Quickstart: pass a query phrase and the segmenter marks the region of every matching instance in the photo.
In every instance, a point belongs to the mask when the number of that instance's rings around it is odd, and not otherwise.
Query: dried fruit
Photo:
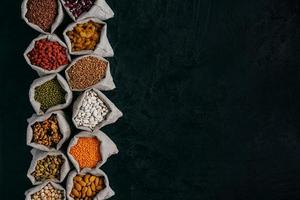
[[[33,135],[33,142],[43,145],[47,147],[56,147],[57,144],[61,141],[62,137],[58,124],[57,116],[56,114],[52,114],[49,118],[44,121],[40,122],[37,122],[32,125]]]
[[[32,64],[39,67],[49,71],[58,69],[60,66],[67,65],[69,62],[67,53],[67,49],[60,44],[59,42],[46,39],[42,39],[37,41],[36,40],[34,47],[27,55],[31,63]]]
[[[69,38],[71,42],[72,47],[72,51],[90,50],[94,50],[99,42],[100,41],[100,37],[101,31],[104,25],[91,21],[89,21],[85,23],[80,23],[76,25],[73,29],[74,30],[69,31],[66,33]]]

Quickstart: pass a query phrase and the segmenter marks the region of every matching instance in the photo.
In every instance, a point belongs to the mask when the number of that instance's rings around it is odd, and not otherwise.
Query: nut
[[[92,200],[97,194],[99,192],[105,188],[106,187],[104,183],[104,177],[102,176],[96,176],[91,174],[81,175],[77,174],[73,179],[73,187],[71,192],[70,195],[72,197],[76,200],[79,199],[83,199]],[[83,182],[85,185],[84,187],[82,184]]]
[[[57,116],[56,114],[52,114],[49,118],[44,121],[40,122],[36,122],[32,125],[33,135],[33,142],[39,144],[43,145],[47,147],[56,147],[56,146],[61,140],[63,136],[62,135],[59,128],[58,123]]]
[[[64,161],[63,157],[60,155],[49,155],[42,159],[37,161],[36,165],[35,170],[32,174],[34,177],[36,181],[43,181],[51,179],[55,179],[59,180],[60,176],[60,171]]]

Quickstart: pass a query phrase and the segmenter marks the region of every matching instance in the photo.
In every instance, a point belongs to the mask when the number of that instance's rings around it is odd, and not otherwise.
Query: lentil
[[[99,42],[100,41],[100,37],[101,31],[104,25],[91,21],[89,21],[85,23],[80,23],[76,25],[73,29],[73,30],[67,32],[67,36],[68,36],[71,42],[72,47],[72,51],[90,50],[94,50]]]
[[[86,92],[81,105],[77,114],[74,118],[74,120],[77,125],[78,126],[82,126],[87,127],[91,129],[93,129],[99,124],[106,119],[106,117],[110,111],[107,105],[101,100],[96,92],[92,90]]]
[[[82,14],[85,12],[89,11],[93,5],[95,1],[96,0],[65,0],[65,7],[69,9],[69,10],[75,18],[76,19]]]
[[[56,146],[60,141],[62,139],[62,135],[59,128],[58,123],[57,116],[56,114],[52,114],[49,118],[42,122],[37,122],[32,125],[33,133],[33,142],[43,145],[47,147],[56,147]]]
[[[59,180],[60,176],[60,171],[64,161],[63,157],[60,155],[49,155],[44,158],[45,159],[38,160],[36,165],[35,170],[32,174],[35,178],[36,181],[43,181],[51,179],[55,179]]]
[[[53,187],[51,183],[48,183],[47,185],[43,187],[40,191],[37,192],[32,195],[31,196],[31,200],[63,200],[64,198],[64,191],[62,190],[57,189]]]
[[[51,27],[55,20],[57,15],[58,15],[58,4],[57,0],[28,0],[27,5],[27,11],[26,15],[25,15],[29,22],[30,22],[40,27],[43,31],[48,32],[51,30]]]
[[[84,199],[87,200],[92,200],[97,194],[98,193],[106,187],[105,182],[104,183],[105,178],[102,176],[96,176],[91,174],[81,175],[77,174],[73,179],[73,186],[70,196],[76,200]]]
[[[100,148],[101,142],[95,137],[80,137],[75,145],[71,147],[70,152],[70,153],[78,163],[80,168],[80,169],[87,168],[94,168],[96,167],[98,163],[102,161],[102,158],[100,152]]]
[[[88,57],[84,57],[79,60],[73,65],[68,69],[67,73],[69,77],[69,82],[70,86],[72,89],[76,89],[83,90],[96,84],[104,78],[105,78],[106,72],[107,67],[108,63],[95,57],[89,56]]]
[[[35,88],[35,94],[34,99],[41,104],[41,110],[45,112],[46,111],[51,107],[61,104],[65,103],[65,96],[66,92],[61,86],[57,78],[53,78],[55,79],[50,80],[39,86]]]
[[[37,41],[36,40],[34,47],[27,55],[30,60],[31,64],[35,65],[39,67],[49,71],[58,69],[59,67],[63,65],[67,65],[69,62],[68,57],[66,51],[67,49],[61,45],[56,41],[52,41],[47,39],[42,39]]]

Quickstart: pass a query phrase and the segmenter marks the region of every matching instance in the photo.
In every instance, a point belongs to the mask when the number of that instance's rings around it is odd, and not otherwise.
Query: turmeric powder
[[[75,145],[71,147],[70,152],[70,153],[78,163],[80,168],[80,169],[87,168],[94,168],[96,167],[98,163],[102,161],[102,158],[100,152],[100,148],[101,142],[95,137],[80,137]]]

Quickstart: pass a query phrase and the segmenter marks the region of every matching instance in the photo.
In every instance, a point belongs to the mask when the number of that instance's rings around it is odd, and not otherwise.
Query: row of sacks
[[[70,142],[67,150],[67,154],[68,158],[67,158],[62,151],[58,150],[47,151],[43,151],[36,149],[31,150],[32,157],[33,157],[29,168],[27,173],[27,177],[29,178],[33,185],[37,185],[42,183],[45,181],[50,181],[58,183],[62,182],[70,171],[69,159],[74,166],[77,172],[79,172],[98,169],[105,164],[109,157],[118,153],[117,147],[113,141],[103,132],[99,130],[92,132],[93,133],[84,131],[79,133],[74,136]],[[78,162],[72,153],[70,153],[73,147],[78,144],[78,140],[83,138],[95,138],[99,141],[99,145],[97,149],[99,149],[100,153],[100,158],[97,162],[93,168],[87,167],[81,168]],[[36,173],[40,173],[35,170],[40,170],[41,166],[39,164],[50,156],[59,156],[62,160],[61,164],[57,169],[57,173],[59,176],[50,177],[46,177],[40,178]]]
[[[99,200],[106,199],[114,195],[114,191],[110,187],[108,178],[105,173],[101,170],[99,168],[106,163],[109,157],[118,153],[117,145],[103,132],[97,129],[97,131],[91,132],[84,131],[75,135],[70,142],[67,151],[67,156],[65,156],[63,152],[59,150],[51,149],[51,151],[43,151],[36,149],[32,149],[31,152],[33,158],[27,173],[27,177],[29,178],[33,185],[39,185],[32,188],[25,192],[26,199],[32,199],[35,194],[40,191],[44,191],[44,189],[47,184],[51,184],[55,189],[63,191],[64,199],[75,199],[73,193],[78,191],[78,184],[74,182],[76,180],[75,176],[95,176],[103,178],[103,183],[99,189],[97,190],[91,186],[91,190],[93,195],[93,199]],[[99,141],[100,159],[93,169],[88,167],[81,168],[76,158],[71,152],[71,149],[78,144],[78,140],[84,138],[95,138]],[[60,157],[62,161],[57,169],[56,174],[58,176],[49,176],[41,178],[41,172],[49,171],[52,167],[53,162],[42,165],[48,157]],[[70,133],[68,126],[63,118],[62,123],[64,123],[64,131],[68,132],[63,136],[63,140],[67,139]],[[62,183],[68,174],[66,185],[66,192],[58,183]],[[69,159],[76,169],[70,172],[71,168],[69,162]],[[32,146],[46,150],[38,145],[32,144]],[[62,115],[62,111],[57,111],[56,114]],[[83,183],[82,188],[86,185],[90,185],[90,183]],[[41,167],[45,165],[49,168]]]
[[[31,42],[24,54],[27,63],[42,77],[33,81],[30,87],[29,94],[30,101],[36,113],[32,117],[28,119],[27,136],[27,145],[33,147],[31,153],[33,157],[27,173],[27,176],[35,187],[32,188],[25,192],[26,199],[44,199],[44,195],[49,195],[48,190],[53,188],[61,192],[63,199],[92,199],[99,200],[106,199],[114,195],[114,191],[110,187],[108,178],[104,172],[99,169],[107,160],[110,156],[118,153],[117,147],[111,139],[99,129],[102,127],[115,122],[122,116],[122,112],[99,90],[111,90],[115,88],[114,82],[110,72],[110,66],[108,61],[103,57],[110,57],[115,55],[107,37],[107,24],[102,21],[110,18],[114,16],[113,12],[107,4],[105,0],[97,0],[93,1],[93,5],[78,16],[75,16],[69,6],[69,0],[57,0],[57,10],[55,20],[50,23],[51,27],[44,29],[33,23],[27,18],[26,13],[29,13],[29,0],[23,0],[22,7],[22,17],[28,25],[42,34]],[[88,56],[90,56],[107,63],[105,74],[99,81],[80,89],[73,88],[70,83],[70,78],[68,72],[72,66]],[[34,54],[35,46],[41,40],[47,41],[47,44],[59,44],[63,54],[68,62],[60,63],[52,69],[33,63],[29,55],[31,51],[35,59],[41,59],[40,55]],[[38,89],[54,78],[58,86],[64,91],[62,97],[65,100],[50,106],[44,107],[42,102],[36,98]],[[96,141],[93,144],[97,146],[96,151],[99,155],[95,165],[92,167],[84,166],[79,158],[86,158],[84,155],[78,156],[73,150],[84,139]],[[65,142],[70,138],[71,132],[69,120],[62,110],[71,105],[73,97],[72,91],[85,91],[79,95],[74,103],[72,111],[72,121],[77,129],[84,130],[76,135],[70,140],[66,155],[60,150]],[[96,39],[92,39],[93,44],[92,47],[82,48],[73,48],[78,41],[78,37],[74,39],[72,33],[76,32],[77,35],[88,34],[89,31],[93,32]],[[62,22],[64,17],[63,7],[70,16],[75,22],[69,25],[65,30],[63,34],[65,41],[64,43],[54,32]],[[55,145],[49,145],[46,140],[50,138],[47,131],[40,131],[45,126],[52,126],[54,120],[56,125],[52,128],[60,133],[59,137],[55,138]],[[91,25],[82,32],[76,30],[85,24]],[[67,176],[66,189],[59,185]],[[42,91],[44,99],[51,95],[48,92]],[[58,73],[66,69],[65,74],[66,80]],[[50,192],[53,199],[60,199],[55,196],[57,194]],[[69,159],[76,169],[71,172],[71,167]],[[72,61],[71,55],[81,56]],[[49,55],[56,60],[59,58],[54,55]],[[81,148],[81,152],[90,153]],[[47,48],[46,53],[50,53]],[[42,139],[41,143],[38,139]]]
[[[86,130],[76,135],[70,141],[67,151],[67,156],[60,150],[65,141],[68,140],[71,134],[71,129],[67,118],[62,110],[70,105],[72,101],[73,95],[71,90],[65,79],[60,74],[51,74],[37,79],[31,84],[29,95],[31,104],[36,112],[28,119],[27,136],[27,144],[35,149],[31,151],[33,158],[27,174],[33,185],[39,185],[26,191],[26,199],[31,199],[35,193],[42,190],[47,184],[51,184],[55,188],[63,191],[65,198],[72,199],[76,199],[71,194],[75,186],[73,180],[77,174],[92,174],[103,177],[104,182],[103,189],[99,190],[92,199],[106,199],[114,195],[114,191],[110,188],[108,179],[104,172],[99,169],[107,160],[110,156],[118,153],[118,149],[114,143],[106,134],[99,130],[103,126],[114,123],[122,116],[122,112],[99,90],[95,88],[90,88],[79,95],[73,105],[72,120],[77,129]],[[80,167],[77,161],[70,153],[70,149],[77,144],[79,138],[94,138],[96,137],[99,142],[101,159],[94,168],[80,168]],[[45,111],[41,110],[41,105],[35,98],[35,89],[45,83],[56,78],[59,83],[66,93],[65,96],[65,103],[63,104],[54,106]],[[97,96],[92,96],[94,99],[99,98],[108,109],[108,111],[106,115],[100,123],[96,124],[93,128],[85,126],[81,126],[77,123],[76,118],[79,114],[79,113],[86,112],[85,104],[88,104],[87,94],[92,92]],[[36,123],[42,123],[53,116],[54,114],[57,120],[57,124],[62,137],[55,147],[50,147],[34,142],[34,130],[33,128]],[[44,159],[48,156],[52,156],[55,155],[60,155],[64,161],[59,170],[59,177],[42,180],[36,180],[34,174],[38,164],[38,162]],[[76,170],[70,173],[67,180],[66,191],[57,183],[61,183],[65,179],[71,168],[69,163],[69,159],[74,166]]]
[[[25,192],[25,200],[32,200],[35,195],[37,196],[38,193],[43,193],[41,196],[45,195],[45,191],[49,188],[49,184],[54,189],[60,191],[63,197],[64,198],[55,198],[58,199],[68,199],[72,200],[76,198],[76,199],[80,199],[73,195],[75,186],[74,181],[73,179],[77,176],[83,177],[86,176],[94,176],[98,178],[98,177],[102,179],[101,184],[101,190],[96,190],[89,194],[90,195],[84,194],[84,197],[87,197],[93,195],[93,199],[96,200],[100,200],[107,199],[114,195],[115,194],[113,190],[111,189],[107,175],[102,170],[98,169],[93,169],[95,170],[86,170],[79,172],[75,170],[71,171],[67,179],[66,186],[66,190],[60,185],[58,183],[51,181],[45,181],[45,182],[30,189]]]
[[[71,62],[71,57],[70,55],[88,55],[96,57],[101,60],[103,60],[108,63],[107,72],[107,78],[102,80],[102,82],[108,81],[106,79],[110,78],[112,79],[110,74],[109,63],[104,57],[112,57],[114,54],[113,50],[108,40],[107,35],[107,24],[104,22],[96,18],[89,18],[70,24],[63,33],[66,43],[63,42],[57,35],[53,34],[43,34],[32,40],[27,49],[25,50],[24,55],[26,61],[30,67],[34,70],[41,76],[49,74],[56,73],[63,71],[68,65],[70,66],[74,65],[74,64],[83,57],[78,58]],[[48,70],[32,62],[29,57],[29,53],[34,49],[37,42],[45,39],[49,41],[56,42],[64,48],[65,48],[65,53],[67,57],[70,64],[63,64],[55,69]],[[100,39],[96,45],[94,50],[90,50],[72,51],[72,45],[70,39],[67,35],[67,31],[73,30],[76,25],[84,23],[90,21],[92,21],[99,24],[103,25],[100,35]],[[108,88],[104,90],[114,89],[112,88]]]
[[[64,7],[69,16],[75,21],[79,21],[86,18],[97,18],[101,20],[106,20],[112,18],[114,15],[114,13],[105,0],[95,0],[93,4],[88,11],[82,13],[79,17],[75,17],[67,6],[66,7],[67,3],[66,0],[56,0],[58,5],[57,8],[57,14],[53,23],[51,26],[51,30],[47,32],[37,25],[29,21],[27,17],[26,18],[28,0],[23,0],[23,2],[21,8],[21,12],[22,18],[29,26],[38,31],[45,34],[53,33],[59,26],[63,21],[64,17],[63,7]]]
[[[119,118],[123,115],[121,111],[117,108],[115,104],[110,101],[99,89],[105,87],[101,81],[97,87],[92,87],[86,90],[82,93],[79,96],[75,101],[73,105],[73,111],[72,120],[77,129],[92,131],[96,129],[99,129],[104,126],[116,122],[118,118]],[[34,80],[30,87],[29,94],[29,99],[32,106],[36,113],[28,120],[29,124],[39,119],[39,115],[43,115],[49,113],[53,111],[61,110],[67,108],[72,102],[73,94],[66,80],[59,74],[50,74],[52,75],[45,76]],[[103,102],[103,106],[104,106],[108,109],[107,113],[101,122],[93,128],[83,127],[76,123],[75,119],[78,114],[81,110],[85,108],[86,101],[90,101],[88,94],[93,93],[95,94],[93,99]],[[50,107],[46,110],[41,109],[41,103],[37,100],[37,96],[36,92],[37,88],[38,88],[49,81],[56,79],[60,86],[65,93],[64,96],[64,102],[60,104]]]

